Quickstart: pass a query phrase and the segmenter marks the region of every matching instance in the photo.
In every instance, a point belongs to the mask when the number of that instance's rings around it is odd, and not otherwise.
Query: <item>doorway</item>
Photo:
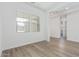
[[[65,39],[66,41],[67,37],[67,21],[66,17],[67,19],[66,15],[64,16],[60,16],[60,39]]]

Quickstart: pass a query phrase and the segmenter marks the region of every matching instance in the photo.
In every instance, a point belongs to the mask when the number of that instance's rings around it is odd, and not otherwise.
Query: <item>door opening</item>
[[[67,23],[66,16],[60,16],[60,39],[65,39],[66,41],[67,37]]]

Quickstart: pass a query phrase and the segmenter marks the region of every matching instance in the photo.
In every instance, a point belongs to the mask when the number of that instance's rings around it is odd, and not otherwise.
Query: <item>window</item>
[[[17,22],[16,27],[17,25],[16,29],[17,27],[17,32],[39,32],[40,27],[39,29],[40,26],[39,25],[39,17],[37,16],[30,15],[28,18],[27,15],[23,15],[25,16],[21,15],[20,17],[19,15],[16,19],[16,24]]]
[[[34,16],[32,16],[31,19],[31,31],[33,32],[37,31],[38,33],[39,29],[39,18]]]
[[[17,20],[17,32],[29,32],[29,19],[28,19],[17,17],[16,22]]]

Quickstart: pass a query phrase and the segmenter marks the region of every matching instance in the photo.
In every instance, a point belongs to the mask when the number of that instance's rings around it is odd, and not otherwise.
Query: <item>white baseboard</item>
[[[50,42],[50,39],[46,40],[46,41]]]
[[[61,39],[58,37],[50,37],[50,39]]]
[[[79,40],[72,40],[74,39],[70,40],[72,39],[68,39],[66,40],[74,42],[79,43]]]
[[[10,47],[7,47],[2,49],[3,51],[6,50],[19,47],[30,44],[42,41],[46,40],[44,39],[40,39],[42,40],[37,40],[26,42],[28,43],[24,42],[23,44],[23,42],[20,44],[14,45]]]

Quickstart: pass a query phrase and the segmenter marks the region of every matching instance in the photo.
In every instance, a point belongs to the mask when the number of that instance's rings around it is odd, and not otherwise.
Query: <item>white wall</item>
[[[45,16],[46,20],[46,24],[44,25],[46,25],[46,29],[45,34],[47,34],[48,41],[50,41],[50,32],[49,21],[48,12],[45,12],[46,18]]]
[[[56,38],[60,38],[60,23],[59,18],[55,17],[57,18],[49,18],[49,24],[50,32],[50,36]]]
[[[1,57],[2,49],[2,45],[1,47],[2,43],[2,8],[0,3],[0,55]]]
[[[2,31],[1,20],[1,16],[0,18],[0,57],[1,55],[2,50],[1,47],[2,35]]]
[[[48,40],[48,35],[46,34],[47,32],[46,28],[47,30],[46,24],[46,20],[48,20],[44,17],[46,17],[46,14],[38,9],[34,8],[33,7],[28,5],[24,3],[4,3],[2,4],[3,10],[3,25],[2,23],[3,27],[3,35],[2,46],[3,50],[11,48],[17,47],[31,43],[38,42],[44,40]],[[38,15],[40,18],[40,32],[34,32],[20,33],[16,33],[16,11],[19,11],[24,12],[29,14]]]
[[[70,15],[68,15],[67,20],[67,39],[73,41],[79,42],[79,11],[77,12],[76,12]]]

